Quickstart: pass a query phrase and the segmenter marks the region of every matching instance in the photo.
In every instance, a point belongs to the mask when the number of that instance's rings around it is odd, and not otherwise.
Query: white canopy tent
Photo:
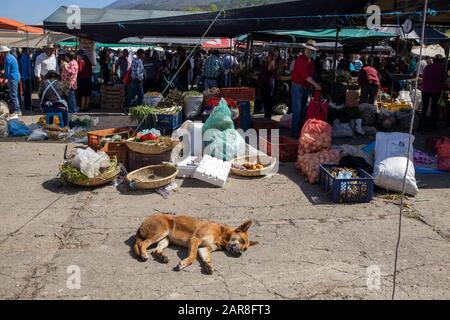
[[[73,37],[69,35],[62,33],[48,32],[40,34],[29,33],[25,32],[0,32],[0,45],[6,45],[10,47],[25,48],[38,48],[53,44],[57,42],[66,40]]]

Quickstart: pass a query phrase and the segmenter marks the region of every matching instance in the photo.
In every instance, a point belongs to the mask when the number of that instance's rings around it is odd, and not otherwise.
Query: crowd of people
[[[290,96],[292,116],[292,136],[298,137],[305,118],[309,99],[314,91],[322,91],[322,78],[323,73],[334,70],[335,64],[338,71],[345,71],[357,79],[361,90],[360,103],[366,103],[375,104],[381,88],[389,88],[394,92],[398,92],[403,89],[400,81],[393,80],[392,75],[397,74],[409,75],[412,79],[417,73],[419,77],[419,89],[422,93],[421,123],[420,130],[435,130],[438,117],[438,102],[443,92],[449,89],[448,72],[444,58],[441,54],[431,58],[426,56],[419,62],[417,57],[390,57],[341,54],[337,56],[337,60],[323,52],[318,55],[319,50],[314,40],[309,40],[301,51],[296,56],[291,50],[287,50],[284,58],[280,57],[280,52],[278,48],[274,48],[265,56],[255,58],[253,67],[260,70],[257,82],[265,117],[269,120],[272,116],[272,111],[275,98],[274,94],[280,74],[285,73],[289,74],[291,82],[290,90]],[[431,110],[431,117],[427,116],[429,107]]]
[[[232,87],[235,83],[235,75],[239,65],[235,56],[229,53],[221,55],[218,50],[207,51],[201,48],[188,56],[187,50],[179,46],[174,52],[168,51],[164,52],[140,49],[135,52],[131,52],[126,49],[113,50],[109,48],[102,48],[96,52],[95,61],[91,60],[83,50],[76,51],[72,48],[63,48],[48,46],[38,50],[8,48],[2,45],[0,57],[0,71],[8,81],[9,99],[16,115],[21,115],[23,110],[32,110],[32,94],[33,90],[39,91],[39,87],[47,78],[49,71],[53,80],[55,73],[63,85],[64,90],[61,96],[66,102],[67,108],[64,112],[71,113],[85,111],[89,108],[93,87],[100,83],[109,84],[125,84],[127,98],[124,106],[127,110],[130,106],[142,104],[144,93],[151,91],[160,92],[167,86],[183,91],[187,91],[196,88],[200,90],[221,86]]]

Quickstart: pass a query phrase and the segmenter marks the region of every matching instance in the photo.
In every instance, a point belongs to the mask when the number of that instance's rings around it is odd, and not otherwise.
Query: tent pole
[[[250,43],[251,35],[249,32],[247,35],[247,38],[246,50],[245,57],[245,67],[247,68],[249,64],[250,47]]]
[[[340,30],[340,26],[337,25],[336,28],[336,34],[334,50],[333,68],[333,70],[336,70],[337,66],[337,50],[339,34]]]
[[[251,35],[250,50],[250,55],[249,60],[251,66],[253,61],[254,47],[253,34]]]
[[[375,46],[373,41],[372,43],[371,46],[371,64],[373,67],[374,57],[374,50]]]

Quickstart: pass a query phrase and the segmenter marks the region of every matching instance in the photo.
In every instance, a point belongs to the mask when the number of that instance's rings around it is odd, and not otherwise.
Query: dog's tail
[[[140,246],[141,243],[144,239],[141,238],[139,230],[138,230],[136,234],[136,238],[134,248],[135,253],[138,258],[141,257],[141,253]]]

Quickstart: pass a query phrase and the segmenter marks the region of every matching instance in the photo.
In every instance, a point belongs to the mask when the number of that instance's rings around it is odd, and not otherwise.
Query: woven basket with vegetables
[[[173,140],[169,137],[160,137],[154,140],[149,140],[142,142],[138,140],[140,139],[135,138],[131,138],[126,141],[128,148],[132,151],[143,154],[161,154],[172,150],[179,142]]]
[[[116,178],[120,171],[117,160],[114,156],[110,161],[110,166],[99,175],[93,178],[89,178],[84,174],[77,168],[71,165],[69,161],[67,161],[60,165],[60,170],[61,176],[64,180],[68,182],[76,185],[90,187],[103,185],[111,182]]]

